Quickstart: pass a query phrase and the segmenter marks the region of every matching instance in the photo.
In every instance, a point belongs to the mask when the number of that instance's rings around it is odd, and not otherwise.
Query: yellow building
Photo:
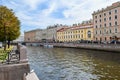
[[[64,35],[66,34],[64,34],[66,29],[69,29],[67,28],[62,28],[58,30],[57,31],[57,41],[62,41],[63,42],[65,40]]]
[[[67,42],[73,41],[84,40],[93,40],[93,25],[78,25],[80,26],[76,26],[67,28],[62,28],[57,31],[57,39],[58,41]]]

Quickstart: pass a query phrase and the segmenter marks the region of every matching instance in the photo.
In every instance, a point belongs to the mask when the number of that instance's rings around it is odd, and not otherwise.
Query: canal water
[[[29,63],[30,63],[30,68],[34,70],[39,78],[41,80],[120,80],[120,53],[110,52],[95,51],[87,50],[78,49],[70,48],[52,48],[34,47],[27,47]]]

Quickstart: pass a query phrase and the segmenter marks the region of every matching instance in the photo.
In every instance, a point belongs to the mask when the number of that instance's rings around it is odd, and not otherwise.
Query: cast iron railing
[[[9,50],[3,51],[5,50],[0,50],[0,64],[10,64],[19,63],[20,57],[19,51],[16,49],[12,49],[14,50]]]

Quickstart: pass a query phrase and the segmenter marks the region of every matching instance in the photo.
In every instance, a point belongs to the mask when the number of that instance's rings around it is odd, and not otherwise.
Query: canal
[[[30,63],[30,68],[34,70],[39,78],[41,80],[119,80],[120,78],[120,53],[110,52],[95,51],[87,50],[78,49],[70,48],[52,48],[34,47],[27,47],[29,63]]]

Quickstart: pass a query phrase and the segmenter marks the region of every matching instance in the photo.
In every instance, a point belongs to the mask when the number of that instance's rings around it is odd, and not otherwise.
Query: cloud
[[[120,1],[118,0],[9,0],[11,1],[6,0],[4,3],[4,4],[15,11],[16,16],[18,16],[21,22],[22,27],[21,32],[22,32],[27,29],[27,30],[31,30],[37,28],[45,28],[49,25],[53,25],[58,23],[59,24],[66,24],[70,25],[74,23],[79,23],[83,21],[84,20],[88,20],[92,18],[92,14],[94,10],[95,11],[99,9],[104,8],[110,5],[115,2]]]
[[[22,3],[27,6],[32,10],[37,10],[35,9],[39,8],[37,7],[48,0],[21,0]]]

